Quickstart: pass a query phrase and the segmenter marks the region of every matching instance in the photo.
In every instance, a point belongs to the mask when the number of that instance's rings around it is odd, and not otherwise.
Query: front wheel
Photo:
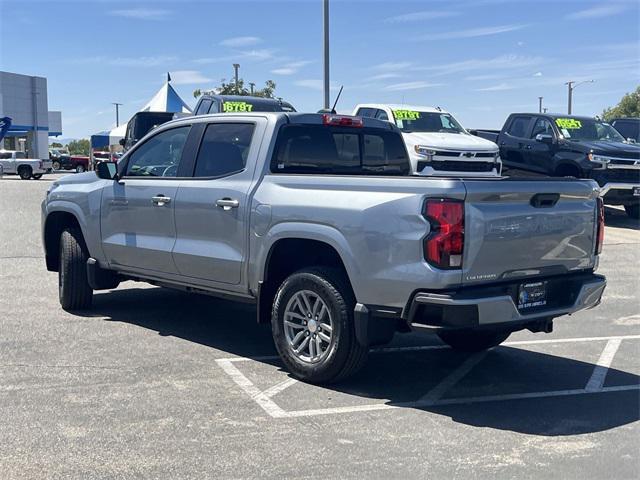
[[[32,171],[31,167],[27,166],[23,166],[19,168],[18,173],[21,179],[24,180],[28,180],[30,179],[32,175]]]
[[[634,219],[640,219],[640,204],[636,203],[637,204],[629,205],[625,205],[624,207],[626,212],[628,216]]]
[[[75,170],[77,174],[78,173],[82,173],[85,172],[86,169],[85,169],[84,165],[79,164],[81,165],[77,165]]]
[[[511,332],[474,331],[472,330],[454,330],[450,331],[444,331],[437,334],[443,342],[447,344],[455,350],[467,352],[479,352],[496,346],[502,343],[510,336]]]
[[[277,350],[282,360],[293,376],[310,383],[327,383],[342,380],[356,373],[366,362],[368,348],[361,345],[356,339],[354,326],[353,313],[355,302],[351,289],[344,275],[337,270],[321,267],[303,269],[291,275],[281,284],[274,301],[272,313],[272,333]]]
[[[32,178],[36,180],[38,180],[42,178],[43,174],[33,174]]]
[[[60,170],[61,168],[61,164],[60,162],[56,160],[57,161],[53,161],[52,165],[52,169],[55,171],[56,170]]]
[[[62,232],[60,244],[60,262],[58,271],[59,287],[59,300],[63,309],[69,311],[86,309],[90,307],[92,303],[93,291],[88,282],[87,275],[87,261],[89,257],[81,232],[76,228],[69,228]]]

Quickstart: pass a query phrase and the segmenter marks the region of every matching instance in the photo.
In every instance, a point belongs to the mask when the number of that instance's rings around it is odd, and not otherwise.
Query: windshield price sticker
[[[229,113],[232,112],[252,112],[253,105],[249,103],[240,101],[234,101],[232,102],[223,102],[223,112]]]
[[[582,126],[581,121],[575,119],[565,118],[559,118],[555,120],[555,121],[558,126],[559,127],[565,129],[580,129]]]
[[[420,118],[420,112],[416,111],[408,110],[394,110],[393,112],[396,119],[397,120],[415,120],[419,118]]]

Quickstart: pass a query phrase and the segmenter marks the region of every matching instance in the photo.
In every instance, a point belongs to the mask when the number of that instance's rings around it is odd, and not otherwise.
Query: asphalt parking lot
[[[268,326],[257,326],[250,306],[128,282],[112,292],[98,292],[92,313],[74,316],[59,309],[56,275],[45,271],[40,238],[40,203],[51,180],[61,175],[50,175],[34,182],[6,176],[0,182],[0,478],[477,478],[634,479],[640,476],[638,449],[640,437],[640,226],[618,209],[607,208],[605,244],[599,271],[609,278],[603,304],[596,309],[556,320],[553,334],[516,333],[502,346],[483,354],[459,355],[429,336],[397,336],[390,347],[373,353],[365,370],[355,379],[329,388],[306,385],[291,379],[277,361]]]

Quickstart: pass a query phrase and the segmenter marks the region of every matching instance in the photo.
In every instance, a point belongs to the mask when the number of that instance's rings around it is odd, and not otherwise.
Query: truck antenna
[[[341,86],[336,98],[333,106],[331,110],[331,113],[335,114],[336,112],[335,108],[336,108],[338,102],[341,94],[343,90],[343,86]]]

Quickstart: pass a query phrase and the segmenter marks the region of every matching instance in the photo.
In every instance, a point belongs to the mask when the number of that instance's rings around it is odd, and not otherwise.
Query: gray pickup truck
[[[397,127],[375,119],[326,114],[274,113],[227,114],[186,117],[162,125],[142,139],[117,164],[99,163],[96,171],[68,176],[53,183],[42,205],[43,240],[48,271],[58,271],[60,303],[65,310],[89,309],[94,290],[114,289],[121,281],[130,280],[255,303],[258,323],[271,323],[274,342],[283,361],[295,377],[318,384],[346,378],[364,365],[370,346],[388,343],[396,332],[424,331],[435,333],[453,348],[474,352],[500,344],[515,330],[550,331],[553,318],[598,305],[605,286],[605,277],[595,274],[603,238],[604,216],[595,181],[568,179],[529,180],[500,178],[442,178],[409,176],[409,158]]]

